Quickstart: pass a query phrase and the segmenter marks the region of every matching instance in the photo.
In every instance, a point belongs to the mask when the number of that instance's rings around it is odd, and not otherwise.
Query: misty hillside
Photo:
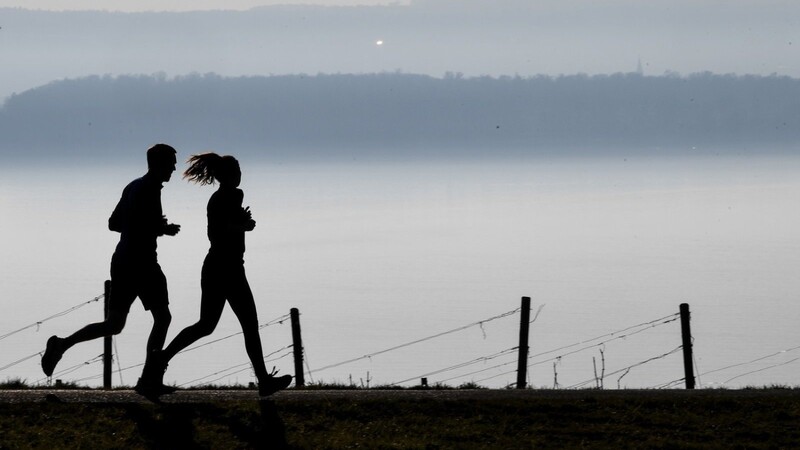
[[[105,74],[115,75],[164,73],[174,76],[196,73],[215,73],[225,76],[280,75],[328,73],[351,73],[358,74],[400,71],[442,77],[447,70],[472,76],[591,74],[609,74],[634,71],[640,61],[645,75],[662,75],[670,71],[685,74],[701,72],[788,76],[800,78],[800,47],[797,36],[800,2],[777,0],[698,1],[692,0],[539,1],[523,0],[413,0],[381,6],[268,6],[242,11],[141,12],[135,13],[91,11],[39,11],[0,7],[0,100],[55,80]],[[96,3],[110,9],[122,7],[117,1]],[[183,2],[187,6],[204,2]]]
[[[508,151],[537,154],[562,148],[577,148],[586,153],[612,148],[652,149],[658,147],[689,148],[703,146],[763,149],[788,146],[800,139],[800,80],[782,77],[743,77],[712,75],[646,77],[636,74],[594,76],[467,78],[455,74],[442,78],[397,74],[246,77],[228,78],[215,75],[199,75],[173,78],[151,76],[90,77],[55,82],[9,97],[0,110],[0,151],[6,159],[60,155],[106,158],[162,140],[188,151],[207,149],[279,157],[390,154],[411,156],[435,154],[441,156],[501,154]]]

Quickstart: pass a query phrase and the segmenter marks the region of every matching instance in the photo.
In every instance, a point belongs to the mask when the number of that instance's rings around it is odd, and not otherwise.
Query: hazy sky
[[[223,0],[117,0],[113,1],[99,0],[0,0],[0,7],[17,7],[29,9],[56,10],[102,10],[132,12],[137,11],[180,11],[203,10],[244,10],[259,6],[278,5],[297,5],[301,4],[329,6],[376,5],[395,3],[400,4],[409,3],[405,1],[379,0]]]

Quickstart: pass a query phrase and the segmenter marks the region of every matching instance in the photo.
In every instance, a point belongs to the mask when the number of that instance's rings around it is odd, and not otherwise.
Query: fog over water
[[[496,162],[328,164],[271,164],[243,159],[245,201],[259,225],[247,238],[246,268],[257,299],[261,324],[299,307],[311,377],[315,380],[362,383],[389,384],[421,375],[515,347],[519,323],[518,314],[403,349],[322,371],[317,369],[486,319],[519,307],[520,296],[532,296],[534,310],[543,307],[530,332],[533,355],[675,314],[681,302],[691,304],[697,365],[702,387],[795,384],[797,349],[757,363],[711,372],[798,346],[796,294],[800,288],[795,272],[800,262],[799,161],[796,157],[745,157],[667,158],[634,156],[629,158],[558,158]],[[33,323],[100,294],[117,236],[106,229],[106,220],[124,184],[143,172],[141,166],[87,166],[80,170],[48,168],[3,173],[1,246],[5,255],[0,268],[8,312],[0,321],[3,333]],[[169,280],[173,315],[170,338],[198,317],[200,267],[206,250],[205,204],[214,188],[193,186],[175,177],[162,191],[165,214],[183,227],[178,237],[159,239],[159,259]],[[553,387],[555,371],[561,388],[593,380],[592,357],[600,362],[602,348],[607,373],[671,351],[680,345],[679,325],[672,322],[556,360],[557,352],[532,360],[530,384]],[[168,371],[167,381],[183,384],[247,362],[240,335],[177,357]],[[41,351],[49,334],[63,335],[102,315],[100,305],[94,304],[3,340],[5,364]],[[674,354],[605,380],[606,387],[652,387],[683,378],[680,354]],[[512,354],[428,378],[454,385],[475,380],[496,388],[514,381],[513,364],[468,376],[463,374],[515,361]],[[121,368],[141,363],[150,317],[136,305],[127,326],[117,341]],[[265,352],[281,356],[291,341],[287,323],[262,329]],[[66,369],[95,357],[102,349],[99,341],[76,346],[58,367]],[[40,382],[37,357],[0,374]],[[240,331],[228,309],[218,330],[206,342]],[[62,376],[67,381],[100,374],[97,362]],[[205,379],[244,383],[253,379],[246,363],[240,373]],[[114,382],[135,383],[139,367],[115,375]],[[290,356],[273,362],[283,373],[293,373]],[[737,378],[747,372],[790,362],[781,366]],[[100,384],[100,378],[81,382]]]

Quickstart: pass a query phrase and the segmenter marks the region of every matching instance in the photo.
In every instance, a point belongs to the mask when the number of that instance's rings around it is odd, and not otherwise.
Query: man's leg
[[[161,351],[164,345],[169,326],[171,322],[171,314],[169,308],[169,304],[167,284],[166,278],[157,262],[152,261],[141,264],[139,268],[140,272],[139,283],[139,297],[145,309],[149,311],[153,317],[153,325],[147,342],[146,349],[148,357],[154,352]]]
[[[168,305],[165,305],[152,308],[151,311],[153,318],[153,325],[147,343],[147,347],[146,347],[148,355],[163,349],[165,342],[168,330],[172,317]]]
[[[147,343],[145,364],[140,378],[136,387],[137,392],[149,398],[155,396],[167,393],[171,393],[174,389],[165,389],[163,386],[163,373],[166,367],[162,363],[160,354],[165,342],[166,336],[171,319],[171,314],[167,306],[150,309],[153,316],[153,325]]]
[[[167,347],[160,351],[155,350],[152,354],[140,381],[143,386],[157,386],[159,391],[164,391],[163,384],[163,376],[169,362],[176,354],[201,338],[212,333],[221,317],[225,302],[225,297],[219,289],[218,283],[215,279],[213,272],[204,264],[201,280],[202,293],[200,314],[200,318],[196,323],[185,328],[177,335]]]
[[[151,264],[143,265],[141,269],[144,275],[141,279],[142,283],[142,290],[140,298],[145,308],[150,311],[153,317],[153,325],[147,343],[145,364],[136,387],[137,392],[153,400],[163,393],[168,393],[162,385],[163,370],[159,355],[164,345],[171,320],[171,315],[168,304],[168,293],[166,279],[159,265],[154,262]]]
[[[90,324],[82,328],[64,339],[52,336],[48,339],[47,346],[41,361],[42,368],[46,376],[51,376],[57,364],[67,350],[76,344],[102,337],[119,334],[125,325],[130,306],[135,295],[117,291],[118,297],[112,302],[108,317],[104,321]]]
[[[87,341],[102,337],[119,334],[125,326],[128,313],[128,309],[121,311],[111,310],[105,321],[91,324],[88,325],[62,340],[64,350],[68,349],[78,343]]]

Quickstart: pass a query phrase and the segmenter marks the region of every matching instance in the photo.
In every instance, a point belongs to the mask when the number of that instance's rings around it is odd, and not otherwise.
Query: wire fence
[[[106,297],[103,293],[87,301],[83,302],[65,310],[52,315],[13,331],[0,335],[0,341],[1,341],[31,328],[38,328],[44,323],[57,318],[65,316],[82,308],[90,304],[98,302]]]
[[[679,314],[674,314],[669,316],[628,327],[606,334],[527,356],[527,369],[550,362],[558,362],[569,356],[604,346],[616,340],[623,340],[653,328],[673,322],[679,319]],[[512,358],[517,356],[518,347],[512,347],[493,354],[481,356],[468,361],[420,375],[420,377],[428,377],[458,370],[471,366],[485,363],[492,360],[505,358],[511,360],[441,379],[437,382],[444,384],[454,380],[470,377],[510,366],[518,366],[518,360]],[[678,348],[662,355],[646,359],[614,371],[604,376],[609,376],[624,372],[623,376],[635,368],[655,360],[661,359],[680,351],[682,347]],[[516,369],[514,369],[474,379],[473,383],[478,385],[490,380],[516,373]],[[582,388],[598,381],[598,376],[587,381],[575,384],[565,388],[572,389]],[[413,377],[392,384],[402,384],[419,378]],[[546,355],[555,355],[543,359]],[[531,322],[536,320],[537,314]],[[561,387],[556,383],[555,387]]]
[[[475,322],[449,330],[401,344],[385,349],[377,351],[364,355],[328,365],[309,371],[310,375],[365,359],[372,359],[377,356],[424,342],[469,329],[475,327],[480,327],[489,322],[513,315],[519,312],[519,308],[482,320]]]
[[[97,367],[96,374],[67,380],[71,383],[78,384],[99,380],[103,377],[101,368],[104,355],[100,354],[84,361],[56,371],[51,377],[40,377],[33,382],[34,385],[43,385],[48,384],[54,379],[62,379],[86,368]],[[98,303],[106,297],[103,293],[88,300],[9,332],[0,336],[0,341],[5,340],[29,330],[34,329],[38,332],[44,324],[58,318],[64,317],[94,303]],[[120,358],[115,339],[114,361],[118,367],[111,372],[118,376],[121,384],[124,384],[122,374],[129,371],[144,366],[143,362],[133,364],[122,367]],[[40,359],[44,352],[44,347],[40,350],[0,366],[0,372],[7,371],[31,360]],[[240,331],[183,349],[179,354],[193,351],[219,343],[243,334],[244,333]],[[283,324],[290,319],[288,313],[259,325],[259,331],[271,326]],[[287,357],[287,353],[277,358],[268,359],[277,352],[273,352],[265,356],[265,361],[274,361]],[[242,367],[251,363],[248,362],[235,367]],[[189,382],[181,385],[184,386],[193,384]],[[209,377],[207,376],[199,379],[201,380]],[[230,373],[230,368],[225,370]],[[283,348],[291,348],[291,345]]]
[[[250,362],[247,361],[196,379],[179,385],[181,387],[191,387],[200,383],[208,385],[227,377],[250,369]],[[194,351],[206,347],[211,346],[243,334],[243,332],[239,331],[222,337],[189,347],[177,353],[182,354]],[[291,350],[288,352],[276,358],[271,358],[276,354],[284,350],[293,348],[289,345],[278,350],[269,353],[263,357],[266,362],[273,362],[287,357],[291,355]],[[287,314],[266,322],[259,325],[259,331],[271,326],[284,324],[289,318]],[[113,373],[119,376],[124,372],[143,367],[145,362],[143,362],[123,367],[118,367]],[[83,383],[89,381],[98,380],[102,378],[102,373],[73,380],[74,383]],[[62,377],[68,374],[70,369],[66,369],[65,371],[54,373],[53,377]],[[96,362],[97,357],[93,359],[75,367],[80,367]],[[224,374],[218,378],[209,381],[206,379]],[[38,384],[44,382],[48,379],[44,378],[37,381]],[[101,362],[103,355],[99,355]],[[119,360],[118,352],[116,360]]]
[[[528,369],[548,365],[552,365],[553,389],[607,388],[605,380],[614,380],[618,389],[623,388],[623,380],[634,371],[657,361],[671,360],[683,350],[683,345],[666,345],[659,351],[616,367],[606,367],[605,355],[609,347],[680,320],[680,313],[675,313],[588,338],[556,346],[551,349],[526,353],[525,365]],[[519,345],[498,349],[486,354],[472,356],[463,361],[451,363],[386,383],[386,386],[407,386],[431,378],[434,384],[443,385],[459,380],[469,380],[469,384],[480,386],[484,383],[514,374],[520,362]],[[460,326],[312,369],[308,365],[308,359],[304,357],[305,373],[313,383],[314,377],[333,369],[367,360],[371,363],[390,353],[477,328],[486,336],[485,325],[519,317],[521,308],[517,308]],[[698,382],[705,377],[724,375],[723,385],[750,375],[798,363],[800,356],[791,357],[791,353],[800,351],[800,346],[795,346],[744,361],[701,372],[694,361],[694,372]],[[586,352],[600,352],[600,364],[598,368],[596,356],[592,356],[594,375],[565,385],[559,382],[559,369],[565,360]],[[248,360],[180,383],[180,388],[212,384],[253,369]],[[67,378],[86,368],[97,369],[94,375],[78,377],[67,381],[77,384],[91,382],[102,378],[101,366],[104,358],[102,354],[57,371],[52,378]],[[105,295],[100,295],[0,336],[2,341],[31,329],[39,330],[45,323],[68,315],[102,299]],[[288,344],[275,349],[264,355],[264,361],[270,363],[285,360],[294,354],[293,344]],[[0,368],[1,373],[43,355],[43,349],[3,364]],[[190,347],[179,353],[186,353],[217,344],[243,334],[239,331]],[[123,373],[143,366],[143,362],[122,366],[119,354],[115,347],[115,362],[117,366],[113,372],[123,384]],[[686,377],[677,377],[667,381],[644,387],[654,389],[670,389],[679,387],[686,381]],[[260,324],[259,330],[289,322],[290,315],[286,314]],[[671,363],[676,375],[681,373],[682,361]],[[536,322],[544,306],[540,304],[530,323]],[[50,378],[44,377],[36,381],[36,385],[49,384]],[[676,340],[680,333],[674,329]],[[529,374],[528,385],[533,386]]]

